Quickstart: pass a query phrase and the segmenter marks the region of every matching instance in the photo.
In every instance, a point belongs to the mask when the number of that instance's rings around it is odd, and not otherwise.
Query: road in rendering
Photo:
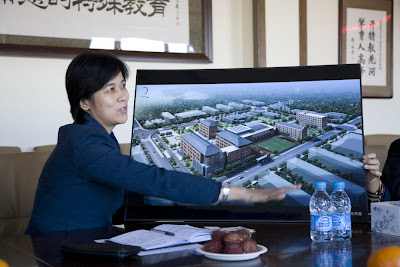
[[[293,148],[283,153],[278,156],[273,158],[273,161],[263,165],[259,164],[254,167],[243,172],[237,175],[232,178],[224,179],[228,182],[233,185],[242,186],[243,183],[247,181],[253,181],[255,175],[256,175],[275,166],[277,167],[283,162],[285,162],[290,159],[296,157],[297,154],[301,154],[305,151],[312,147],[317,143],[321,141],[329,139],[332,136],[336,134],[337,135],[339,131],[337,130],[333,130],[318,136],[318,137]]]

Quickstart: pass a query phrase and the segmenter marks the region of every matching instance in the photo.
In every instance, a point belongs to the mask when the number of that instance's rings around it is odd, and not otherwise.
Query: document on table
[[[212,231],[207,229],[195,227],[188,225],[181,225],[165,224],[161,224],[153,229],[169,232],[175,233],[175,237],[179,237],[184,239],[191,243],[200,242],[206,241],[211,239],[211,237]]]
[[[174,246],[191,243],[206,241],[211,239],[211,231],[206,229],[194,227],[187,225],[176,225],[164,224],[156,227],[153,229],[174,233],[174,236],[167,235],[163,233],[155,232],[147,230],[139,230],[133,231],[120,235],[114,237],[109,239],[95,240],[96,242],[100,243],[109,241],[125,245],[138,246],[145,250],[149,250],[154,249]]]

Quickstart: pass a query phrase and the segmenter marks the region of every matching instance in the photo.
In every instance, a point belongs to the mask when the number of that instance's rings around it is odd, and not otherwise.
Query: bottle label
[[[332,217],[332,229],[335,231],[351,230],[351,215],[349,214],[333,214]]]
[[[351,215],[349,214],[345,214],[345,220],[346,224],[345,222],[346,225],[345,230],[350,231],[351,231],[352,227],[351,226]]]
[[[314,231],[332,231],[332,217],[328,215],[319,215],[311,214],[311,219],[310,217],[311,225],[311,230]]]

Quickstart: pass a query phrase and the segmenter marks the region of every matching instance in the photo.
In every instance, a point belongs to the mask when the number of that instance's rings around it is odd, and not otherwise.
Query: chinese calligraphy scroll
[[[357,63],[361,65],[362,81],[362,85],[386,86],[386,52],[387,16],[387,12],[371,10],[348,8],[347,11],[347,28],[344,28],[347,32],[346,52],[346,63]]]
[[[126,60],[209,63],[212,59],[211,0],[0,0],[0,55],[17,55],[48,57],[73,57],[78,53],[94,49],[106,49]]]
[[[94,37],[114,38],[118,41],[122,38],[140,38],[161,41],[168,43],[189,43],[188,1],[171,0],[48,0],[0,0],[0,22],[6,21],[7,27],[0,27],[0,34],[64,38],[85,39],[89,40]]]
[[[392,0],[369,0],[365,1],[347,0],[340,0],[341,7],[340,8],[342,17],[340,20],[340,38],[341,42],[339,59],[340,63],[353,63],[360,64],[362,79],[362,85],[363,97],[392,97],[392,66],[391,62],[392,58]]]

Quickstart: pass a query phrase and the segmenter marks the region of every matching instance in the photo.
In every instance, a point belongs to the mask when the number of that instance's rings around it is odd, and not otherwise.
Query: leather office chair
[[[28,152],[0,155],[0,219],[9,219],[30,217],[32,210],[38,180],[44,165],[51,153],[52,152],[47,151],[45,152]]]
[[[55,147],[55,145],[46,145],[42,146],[36,146],[34,149],[35,152],[48,151],[53,151]],[[125,155],[130,155],[130,143],[124,143],[120,144],[121,153]]]
[[[130,154],[130,148],[131,144],[129,143],[122,143],[121,145],[120,143],[121,154],[129,156]]]
[[[18,147],[14,146],[0,146],[0,155],[3,154],[20,153],[21,151],[22,150]]]
[[[34,149],[35,152],[50,151],[51,153],[54,149],[56,145],[45,145],[41,146],[36,146]]]

